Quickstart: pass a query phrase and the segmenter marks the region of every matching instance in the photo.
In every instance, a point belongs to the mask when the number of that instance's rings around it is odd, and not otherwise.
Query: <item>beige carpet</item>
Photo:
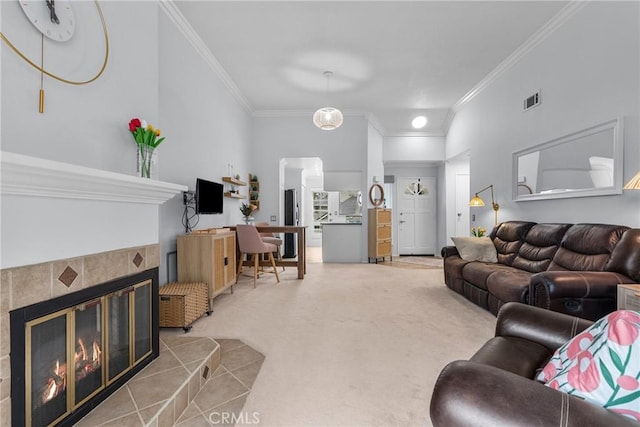
[[[443,268],[443,260],[444,259],[430,256],[399,256],[394,258],[392,262],[406,263],[420,265],[431,268]]]
[[[213,306],[214,314],[196,321],[190,334],[240,339],[266,356],[243,410],[246,415],[257,415],[261,426],[430,426],[428,411],[432,388],[441,369],[449,361],[467,358],[493,334],[495,317],[444,287],[442,270],[411,270],[373,264],[333,264],[309,263],[305,280],[297,280],[294,268],[281,273],[281,284],[270,274],[259,280],[257,289],[253,288],[251,279],[242,277],[233,294],[223,294],[216,298]]]

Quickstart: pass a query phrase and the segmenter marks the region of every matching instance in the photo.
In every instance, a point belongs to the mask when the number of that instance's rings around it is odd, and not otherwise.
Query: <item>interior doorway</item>
[[[455,213],[455,236],[469,236],[470,232],[470,218],[469,211],[470,189],[470,178],[469,174],[464,174],[460,173],[455,175],[455,196],[456,200]]]
[[[284,198],[285,190],[295,190],[296,198],[298,225],[307,227],[306,237],[307,247],[322,247],[322,229],[320,225],[321,218],[316,218],[316,204],[314,200],[314,194],[323,189],[324,184],[323,163],[319,157],[287,157],[280,160],[279,181],[279,217],[282,225],[287,225],[282,222],[286,216]]]

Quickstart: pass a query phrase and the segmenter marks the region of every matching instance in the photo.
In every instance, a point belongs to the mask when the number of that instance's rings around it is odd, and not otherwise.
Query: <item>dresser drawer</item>
[[[392,219],[391,216],[392,214],[391,210],[385,209],[378,209],[377,212],[377,220],[378,224],[391,224]]]
[[[385,225],[383,226],[379,226],[377,229],[377,240],[382,240],[391,239],[392,231],[392,227],[389,225]]]
[[[617,288],[617,308],[620,310],[633,310],[640,311],[640,285],[632,284],[620,284]]]
[[[377,242],[376,249],[377,249],[377,253],[376,255],[380,257],[385,256],[390,256],[391,254],[391,250],[392,246],[391,241],[379,241],[381,242]]]

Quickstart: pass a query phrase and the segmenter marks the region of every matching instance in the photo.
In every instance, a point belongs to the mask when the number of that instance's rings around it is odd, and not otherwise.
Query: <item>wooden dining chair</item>
[[[277,249],[276,245],[264,242],[254,225],[238,224],[236,227],[238,245],[240,253],[238,269],[236,277],[236,284],[242,271],[243,265],[243,260],[245,255],[252,255],[253,266],[254,288],[256,287],[259,270],[259,262],[261,255],[266,254],[272,266],[278,283],[279,283],[279,278],[273,254]]]
[[[282,261],[282,256],[281,247],[283,242],[282,239],[270,232],[259,232],[260,236],[264,242],[269,243],[276,245],[277,249],[275,253],[274,253],[278,260]],[[256,227],[267,226],[271,225],[267,222],[259,222],[254,224]],[[283,270],[281,271],[285,271],[285,267],[282,266]]]

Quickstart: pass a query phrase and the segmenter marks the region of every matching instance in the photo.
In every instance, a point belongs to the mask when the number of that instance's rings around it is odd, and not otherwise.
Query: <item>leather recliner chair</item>
[[[437,427],[502,426],[640,426],[635,421],[578,398],[545,386],[534,379],[539,370],[543,368],[556,349],[590,326],[593,322],[573,316],[519,303],[510,302],[504,305],[498,314],[495,336],[486,343],[467,361],[455,361],[447,365],[440,374],[433,391],[430,408],[431,422]]]

